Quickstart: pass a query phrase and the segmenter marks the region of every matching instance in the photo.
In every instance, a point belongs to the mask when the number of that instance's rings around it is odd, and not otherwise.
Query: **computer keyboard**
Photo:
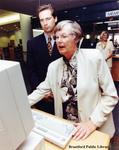
[[[43,136],[44,136],[45,139],[63,148],[64,148],[71,138],[73,133],[74,133],[76,129],[75,128],[73,125],[62,121],[61,120],[54,117],[54,118],[49,115],[46,114],[39,111],[33,110],[32,111],[33,116],[35,123],[35,128],[34,126],[33,131]]]

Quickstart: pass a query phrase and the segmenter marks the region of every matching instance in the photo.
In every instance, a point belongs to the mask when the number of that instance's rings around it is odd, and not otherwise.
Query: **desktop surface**
[[[109,148],[110,139],[109,135],[96,130],[96,131],[93,132],[88,138],[84,140],[80,140],[78,141],[74,140],[71,138],[69,142],[67,144],[65,148],[62,148],[51,142],[47,140],[45,140],[45,150],[79,150],[77,149],[86,150],[108,150]],[[44,114],[48,117],[52,118],[52,119],[56,118],[63,122],[66,122],[70,124],[70,122],[66,120],[44,112],[38,110],[34,110],[34,111],[39,112]]]

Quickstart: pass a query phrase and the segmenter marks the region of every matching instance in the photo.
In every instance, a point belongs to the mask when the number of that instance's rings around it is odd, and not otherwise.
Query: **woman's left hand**
[[[74,125],[76,128],[77,129],[74,135],[73,134],[73,139],[78,140],[82,139],[86,139],[92,132],[96,130],[97,126],[96,128],[96,124],[95,126],[91,120],[86,122],[75,123]]]

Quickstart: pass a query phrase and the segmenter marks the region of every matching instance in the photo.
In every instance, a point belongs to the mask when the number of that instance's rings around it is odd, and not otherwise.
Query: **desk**
[[[119,54],[118,54],[114,56],[113,56],[112,69],[111,71],[113,80],[115,81],[119,81]]]
[[[64,150],[77,150],[81,149],[82,150],[108,150],[109,142],[110,141],[109,136],[105,134],[98,131],[94,131],[87,139],[78,141],[74,141],[73,138],[69,143]],[[47,141],[45,141],[45,150],[62,150],[64,149],[62,149],[59,147]]]
[[[65,149],[63,149],[53,144],[52,143],[45,140],[45,150],[81,150],[79,149],[84,150],[108,150],[108,148],[110,140],[109,135],[106,134],[98,131],[97,130],[93,132],[88,138],[84,140],[76,141],[72,139],[71,140],[68,145],[67,145]],[[47,113],[45,112],[41,112],[46,114],[53,118],[55,117],[58,118],[58,117],[55,116]],[[60,119],[62,118],[59,119],[66,122],[69,122],[70,124],[70,122],[64,119]],[[38,111],[40,110],[35,110]]]

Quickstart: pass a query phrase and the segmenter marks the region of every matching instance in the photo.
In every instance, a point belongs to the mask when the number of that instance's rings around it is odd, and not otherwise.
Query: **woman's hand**
[[[74,125],[76,128],[77,129],[74,135],[73,134],[73,139],[78,140],[82,139],[86,139],[92,132],[96,130],[97,126],[96,128],[96,124],[95,126],[91,120],[86,122],[75,123]]]

